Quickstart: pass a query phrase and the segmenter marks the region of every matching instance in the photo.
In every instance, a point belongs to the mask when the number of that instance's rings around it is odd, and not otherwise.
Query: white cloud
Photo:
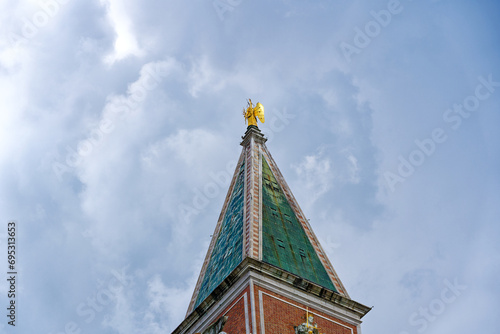
[[[192,278],[189,285],[182,288],[166,286],[159,275],[156,274],[149,278],[145,285],[137,285],[133,283],[128,287],[123,288],[118,291],[115,298],[113,308],[105,317],[103,321],[103,325],[112,329],[118,333],[123,334],[133,333],[158,334],[173,331],[178,324],[184,319],[187,306],[190,300],[195,281]],[[145,309],[135,307],[138,297],[136,295],[145,293],[145,298],[139,298],[144,299],[147,305]],[[133,279],[136,283],[138,278],[144,276],[138,273]]]
[[[103,326],[112,328],[114,332],[118,332],[120,334],[131,334],[140,333],[140,329],[137,325],[136,318],[136,311],[134,307],[134,300],[133,295],[129,292],[122,289],[116,296],[115,306],[111,314],[106,316],[103,322]]]
[[[331,162],[328,158],[324,158],[321,151],[315,155],[310,155],[303,158],[302,162],[295,166],[294,167],[295,172],[298,174],[298,178],[302,180],[306,189],[313,193],[311,201],[313,202],[327,191],[332,184],[333,178],[331,167]]]
[[[193,68],[191,70],[189,74],[190,89],[190,93],[194,98],[198,97],[200,91],[203,90],[210,92],[220,91],[225,85],[228,78],[228,74],[214,68],[209,62],[208,57],[203,57],[200,59],[194,60]]]
[[[165,139],[163,144],[174,153],[172,154],[189,167],[201,166],[209,159],[211,152],[211,148],[222,145],[220,137],[203,129],[198,129],[190,130],[180,129],[176,134]]]
[[[332,147],[323,146],[316,150],[316,154],[307,155],[297,164],[292,165],[297,177],[297,184],[301,187],[300,192],[305,192],[309,194],[306,199],[307,203],[303,203],[304,206],[310,208],[317,200],[325,195],[333,188],[341,187],[346,184],[357,184],[361,182],[360,169],[357,158],[352,153],[349,149],[344,149],[340,152],[334,152]]]
[[[171,327],[171,324],[180,323],[184,318],[186,311],[184,308],[178,307],[188,305],[190,301],[193,287],[191,284],[187,287],[182,288],[170,287],[165,286],[161,279],[157,274],[148,283],[148,291],[149,307],[145,318],[153,323],[158,322],[163,325],[160,327],[168,328],[171,332],[175,327]]]
[[[106,56],[104,61],[110,65],[129,56],[134,56],[139,57],[144,55],[144,51],[140,47],[137,40],[128,11],[131,9],[127,7],[127,1],[101,0],[101,3],[106,6],[109,19],[110,20],[115,31],[116,37],[114,43],[114,48],[113,53]]]

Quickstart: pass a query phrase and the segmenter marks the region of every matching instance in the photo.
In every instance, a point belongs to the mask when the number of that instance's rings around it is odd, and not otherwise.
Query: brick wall
[[[256,310],[258,333],[263,333],[261,327],[261,310],[263,315],[265,333],[270,334],[294,334],[294,326],[300,325],[306,321],[306,309],[307,305],[296,302],[260,287],[256,286],[255,291]],[[331,334],[357,334],[357,327],[346,322],[330,316],[318,309],[308,308],[310,314],[314,316],[314,321],[317,325],[320,333]],[[262,308],[260,304],[262,301]],[[234,334],[229,332],[227,334]]]
[[[251,309],[251,303],[250,288],[248,287],[243,291],[230,303],[228,307],[217,316],[217,320],[222,316],[228,316],[228,319],[223,329],[223,331],[229,334],[248,334],[252,333],[252,312],[255,312],[257,330],[257,334],[295,334],[294,327],[306,322],[306,308],[317,324],[320,334],[357,334],[357,328],[353,325],[327,314],[320,309],[308,307],[308,304],[295,301],[254,284],[254,310]],[[262,318],[264,322],[264,331],[262,331],[261,322]],[[247,316],[245,316],[245,307],[247,310]]]
[[[229,334],[242,334],[246,333],[246,325],[247,321],[251,332],[251,319],[250,314],[248,311],[248,319],[245,319],[245,306],[250,312],[250,289],[247,287],[240,295],[236,297],[232,303],[217,317],[217,319],[223,316],[228,316],[228,320],[223,328],[223,331]]]

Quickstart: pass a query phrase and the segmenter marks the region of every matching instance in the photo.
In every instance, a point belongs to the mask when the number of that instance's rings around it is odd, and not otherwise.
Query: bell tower
[[[249,125],[241,143],[242,150],[190,303],[184,321],[174,330],[172,334],[218,334],[222,332],[229,334],[294,334],[316,334],[325,333],[360,334],[361,318],[371,309],[351,299],[334,269],[266,146],[266,139],[257,126],[257,118],[264,122],[264,108],[259,102],[255,108],[249,100],[249,106],[243,114]]]

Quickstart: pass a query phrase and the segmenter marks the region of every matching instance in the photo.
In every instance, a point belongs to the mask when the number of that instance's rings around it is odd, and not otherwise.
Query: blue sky
[[[241,113],[248,97],[266,107],[266,123],[259,126],[268,139],[268,147],[352,298],[374,308],[364,319],[363,332],[397,334],[495,332],[498,328],[500,253],[498,248],[500,208],[500,131],[499,4],[495,1],[316,1],[193,0],[189,1],[41,0],[0,3],[0,136],[0,243],[5,244],[9,219],[18,223],[18,333],[169,333],[182,321],[241,148],[238,143],[246,128]],[[7,305],[7,284],[0,285],[1,304]],[[13,332],[4,318],[0,325],[1,333]]]

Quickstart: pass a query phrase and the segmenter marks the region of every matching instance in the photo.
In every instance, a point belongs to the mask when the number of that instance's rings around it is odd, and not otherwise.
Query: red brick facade
[[[249,299],[250,295],[250,290],[248,286],[230,305],[222,312],[220,316],[228,316],[228,319],[223,329],[224,332],[229,334],[246,333],[246,327],[248,323],[248,325],[251,333],[251,329],[250,308],[250,303]],[[247,319],[245,316],[245,307],[247,311]]]
[[[314,322],[317,323],[320,333],[337,334],[357,334],[356,327],[313,308],[309,307],[305,304],[287,298],[257,286],[256,285],[254,293],[255,293],[257,322],[258,333],[278,333],[285,334],[287,333],[294,334],[294,326],[297,326],[306,321],[306,309],[314,318]],[[263,317],[264,331],[262,331],[261,324],[262,322],[261,317]]]
[[[230,305],[215,318],[217,319],[223,316],[229,317],[222,331],[228,334],[236,334],[253,333],[252,315],[255,319],[256,333],[263,334],[295,334],[294,327],[306,322],[306,311],[313,316],[320,333],[325,334],[357,334],[357,327],[337,318],[327,314],[319,309],[308,306],[307,303],[293,300],[263,288],[254,284],[253,295],[253,309],[249,286],[228,304]]]

